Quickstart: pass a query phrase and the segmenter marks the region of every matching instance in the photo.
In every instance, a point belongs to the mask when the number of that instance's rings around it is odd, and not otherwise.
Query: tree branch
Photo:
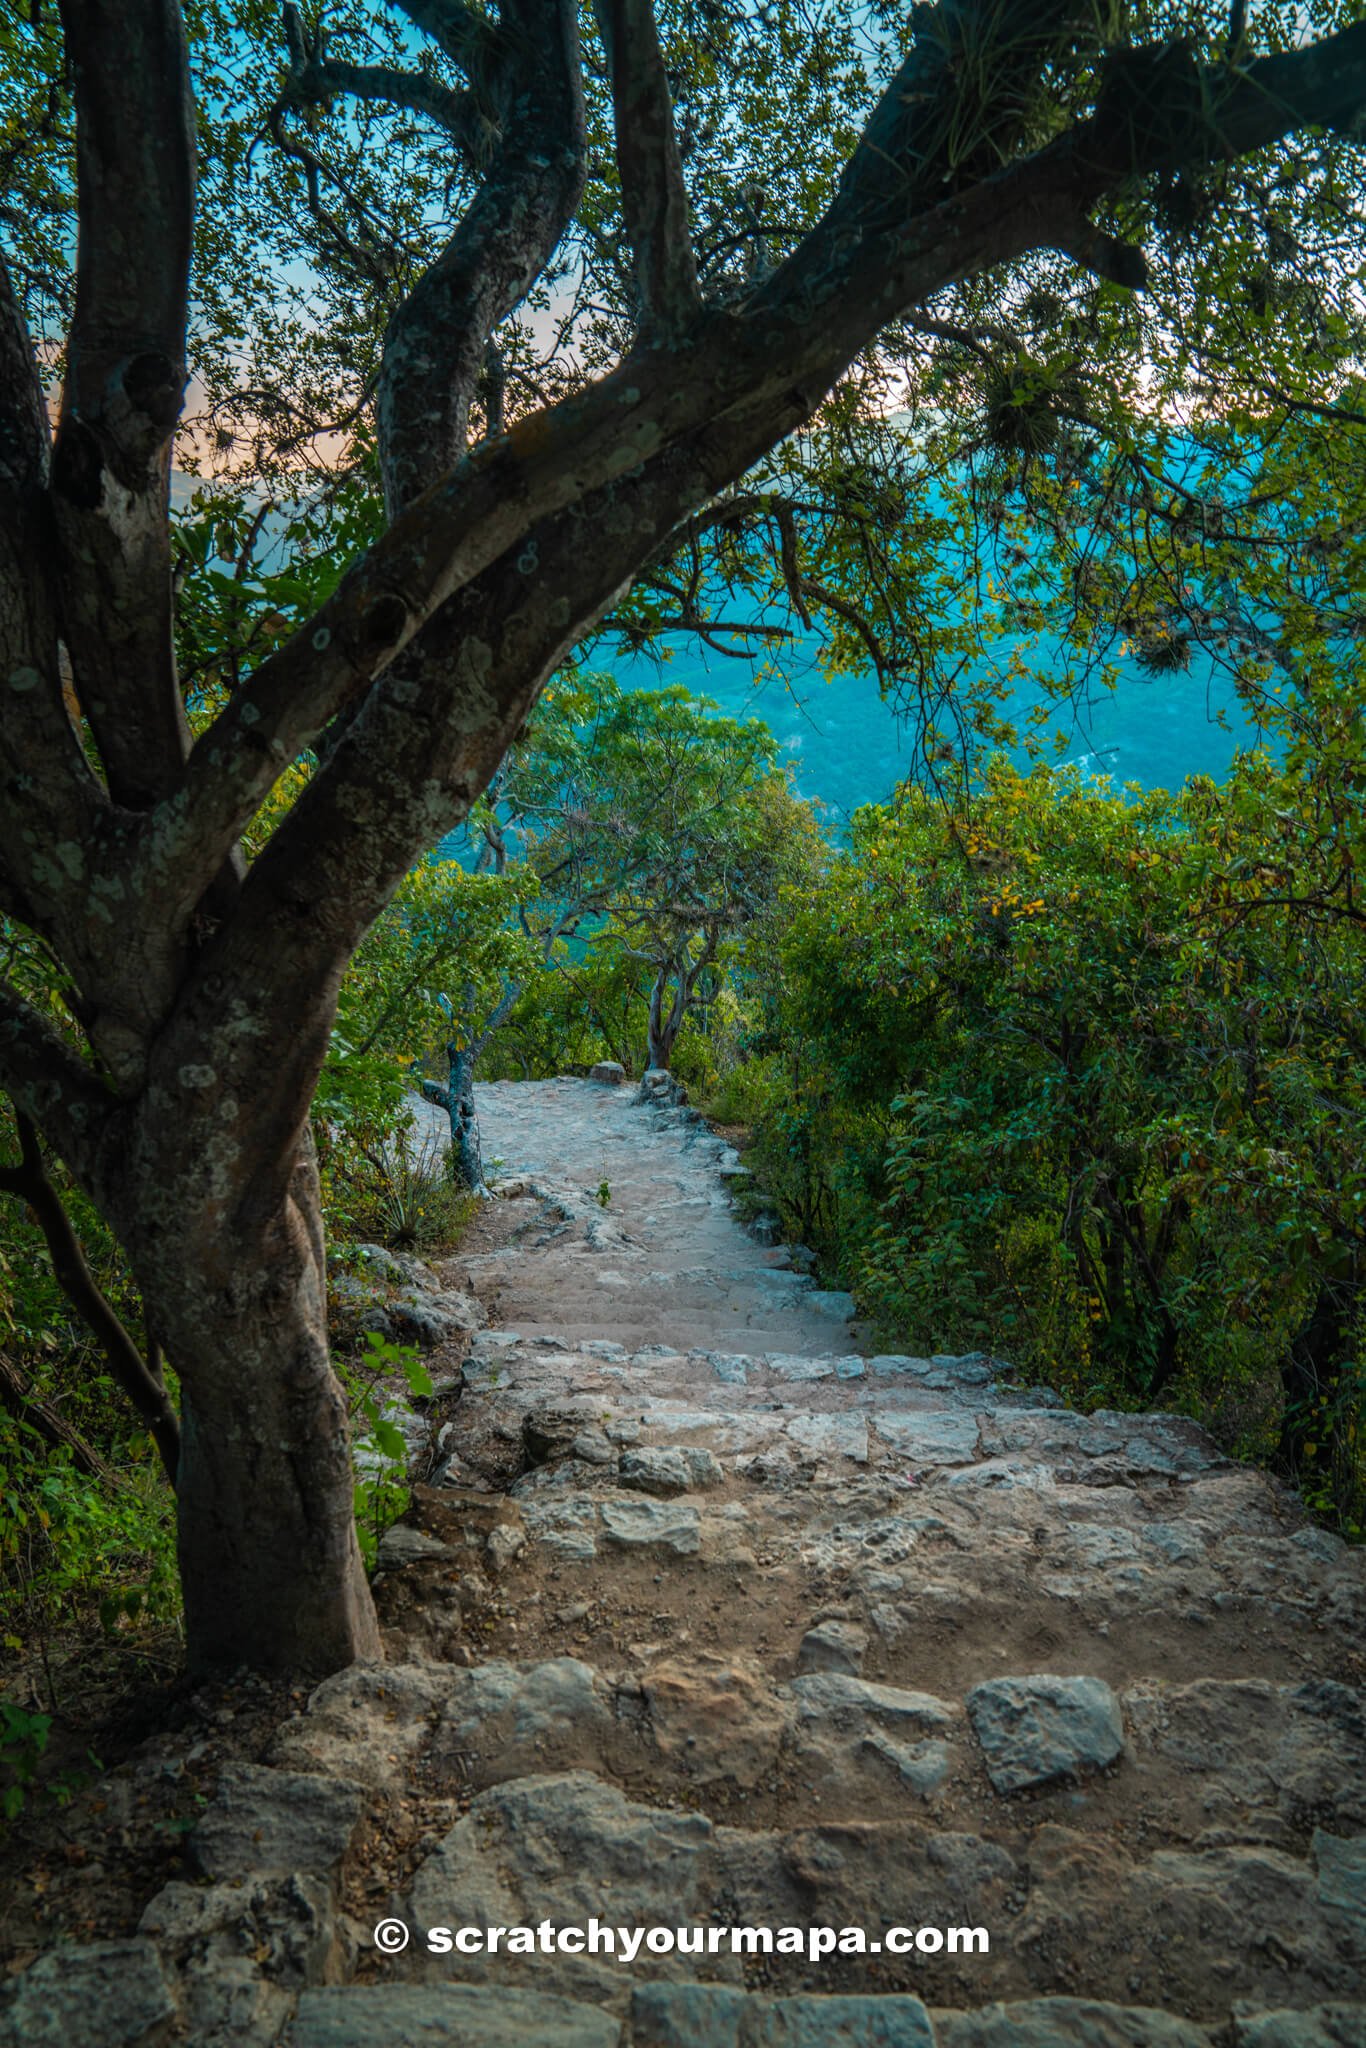
[[[118,1104],[53,1026],[4,981],[0,980],[0,1086],[10,1095],[19,1114],[35,1122],[78,1179],[94,1193],[103,1177],[103,1151]]]
[[[427,117],[451,136],[471,162],[478,157],[478,110],[470,91],[455,92],[425,71],[409,72],[387,65],[359,65],[323,56],[318,44],[307,41],[297,7],[287,4],[283,11],[291,62],[289,78],[277,107],[316,105],[343,96],[400,107]]]
[[[0,1191],[14,1195],[29,1206],[43,1234],[58,1283],[98,1343],[115,1378],[152,1434],[169,1481],[175,1487],[179,1460],[179,1425],[165,1388],[152,1373],[90,1269],[60,1195],[47,1175],[34,1124],[21,1113],[16,1119],[21,1155],[19,1167],[0,1167]]]
[[[31,1384],[6,1353],[0,1350],[0,1404],[54,1448],[63,1448],[70,1452],[72,1467],[112,1489],[118,1484],[117,1476],[109,1465],[51,1404],[39,1397]]]
[[[53,495],[61,538],[63,631],[80,696],[117,802],[142,809],[175,785],[188,750],[188,736],[173,661],[169,528],[169,448],[186,382],[186,320],[195,183],[194,115],[182,20],[176,0],[60,0],[77,112],[78,241],[76,298],[53,469]]]
[[[612,85],[616,151],[625,228],[632,249],[641,339],[648,345],[675,341],[696,318],[701,302],[688,202],[668,85],[651,0],[596,0],[596,16],[606,49]]]
[[[449,242],[389,322],[377,392],[377,421],[386,506],[395,517],[457,462],[467,446],[469,413],[494,331],[539,276],[569,224],[581,195],[585,163],[585,119],[581,93],[576,16],[571,0],[505,0],[499,48],[486,67],[485,81],[501,119],[501,142],[467,211]]]
[[[542,536],[572,507],[583,558],[600,556],[617,582],[701,500],[684,493],[666,522],[635,528],[628,548],[603,548],[600,535],[578,524],[594,490],[605,490],[604,514],[630,522],[643,502],[632,480],[661,453],[718,427],[742,459],[702,463],[714,493],[805,418],[860,348],[888,322],[982,268],[1073,239],[1079,216],[1105,192],[1150,168],[1260,145],[1305,122],[1343,120],[1366,100],[1366,23],[1310,49],[1264,60],[1231,77],[1213,67],[1199,109],[1135,115],[1124,132],[1099,115],[1003,172],[906,219],[904,179],[891,167],[879,202],[866,178],[859,188],[857,235],[839,202],[741,313],[707,309],[689,339],[688,376],[679,377],[670,351],[634,361],[470,455],[397,521],[306,626],[256,674],[197,745],[182,786],[146,838],[142,879],[150,893],[179,888],[193,905],[225,844],[231,844],[284,767],[430,620],[511,549],[492,581],[515,622],[539,613]],[[306,802],[354,777],[348,803],[370,809],[415,720],[429,735],[425,682],[401,664],[373,695],[374,731],[396,717],[390,753],[334,755]],[[499,729],[497,761],[505,741],[489,682],[489,621],[501,614],[453,610],[469,624],[458,660],[467,688],[450,695],[451,660],[427,700],[461,718],[461,733]],[[416,759],[411,844],[434,843],[445,824],[426,835],[426,818],[443,818],[468,795],[462,773],[448,792],[434,782],[429,762],[450,757],[446,736]],[[511,686],[515,730],[534,694]]]
[[[89,912],[89,850],[95,824],[109,806],[88,766],[63,700],[52,569],[55,544],[47,484],[50,437],[46,408],[32,344],[6,269],[0,262],[0,875],[0,898],[23,906],[23,920],[48,937],[67,937],[87,924]]]

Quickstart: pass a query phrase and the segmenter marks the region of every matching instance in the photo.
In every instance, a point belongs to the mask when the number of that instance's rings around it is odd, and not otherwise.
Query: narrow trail
[[[1361,1688],[1366,1559],[1307,1522],[1266,1476],[1228,1462],[1192,1422],[1164,1415],[1077,1414],[987,1357],[872,1355],[847,1308],[738,1227],[726,1194],[736,1157],[690,1111],[636,1106],[626,1091],[561,1080],[481,1089],[482,1140],[505,1191],[440,1277],[485,1303],[441,1431],[441,1466],[382,1555],[391,1662],[330,1679],[280,1732],[267,1764],[227,1773],[195,1839],[202,1886],[167,1887],[143,1922],[197,2042],[352,2048],[424,2043],[499,2048],[1362,2048],[1366,2040],[1366,1719]],[[431,1954],[429,1928],[588,1925],[860,1929],[870,1944],[894,1928],[986,1928],[990,1953],[732,1954],[727,1934],[706,1954]],[[370,1929],[386,1913],[412,1930],[402,1954],[378,1956]]]

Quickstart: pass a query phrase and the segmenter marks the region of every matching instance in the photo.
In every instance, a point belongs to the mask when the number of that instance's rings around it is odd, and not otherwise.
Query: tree
[[[469,821],[477,870],[490,869],[516,892],[511,924],[521,944],[493,986],[465,974],[444,1003],[452,1021],[446,1085],[424,1082],[424,1093],[450,1114],[454,1172],[471,1191],[483,1185],[473,1085],[479,1059],[539,973],[572,970],[575,952],[608,953],[634,976],[647,967],[645,1065],[665,1067],[703,977],[716,966],[723,942],[771,898],[796,819],[808,816],[775,770],[776,746],[762,723],[717,717],[715,705],[680,688],[622,692],[610,676],[570,674],[545,692],[531,730],[512,747]]]
[[[569,0],[506,0],[495,15],[458,0],[402,0],[398,41],[375,10],[353,9],[340,40],[287,6],[287,70],[257,124],[276,146],[276,171],[231,213],[249,155],[241,126],[209,144],[195,305],[222,316],[196,360],[212,401],[234,363],[292,336],[297,363],[370,355],[347,419],[326,421],[319,375],[289,414],[344,431],[372,418],[388,523],[324,599],[254,667],[192,744],[174,658],[168,460],[185,398],[198,124],[211,139],[237,47],[258,60],[269,22],[261,4],[195,6],[187,18],[204,66],[196,114],[184,15],[175,0],[67,0],[5,36],[18,124],[6,147],[11,257],[0,301],[0,621],[4,636],[0,906],[59,962],[53,1005],[0,989],[0,1079],[127,1248],[153,1334],[180,1376],[179,1551],[191,1661],[329,1668],[380,1650],[353,1524],[345,1407],[327,1355],[322,1224],[308,1116],[346,963],[412,863],[468,814],[552,672],[670,537],[723,522],[725,493],[816,412],[889,327],[956,287],[1048,248],[1131,291],[1146,279],[1137,245],[1153,180],[1190,179],[1315,126],[1349,138],[1366,101],[1366,26],[1254,57],[1241,27],[1229,50],[1194,18],[1137,14],[1132,39],[1070,0],[952,0],[888,25],[882,91],[855,143],[850,119],[868,78],[840,43],[825,182],[800,183],[812,135],[759,116],[752,62],[788,87],[799,56],[760,15],[653,14],[648,0],[601,0],[584,57]],[[576,290],[560,247],[600,249],[615,292],[587,309],[587,356],[525,378],[518,306]],[[327,288],[241,338],[262,236],[286,257],[314,256]],[[310,748],[318,766],[253,860],[242,839],[284,771]],[[291,436],[262,426],[280,394],[238,378],[237,420],[279,453]],[[783,212],[774,218],[745,160],[750,120],[783,170]],[[661,42],[686,51],[677,97],[707,102],[713,137],[693,155]],[[376,148],[374,108],[392,108],[421,150]],[[77,264],[70,292],[64,207],[74,153]],[[34,337],[64,380],[53,431]],[[260,290],[291,290],[285,262]]]

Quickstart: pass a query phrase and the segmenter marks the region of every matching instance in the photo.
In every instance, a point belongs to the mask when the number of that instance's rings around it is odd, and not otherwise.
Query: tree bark
[[[474,1087],[475,1069],[480,1045],[462,1048],[450,1043],[447,1047],[448,1083],[444,1088],[430,1081],[424,1084],[424,1096],[448,1112],[450,1131],[449,1169],[454,1183],[474,1194],[486,1193]]]
[[[665,1070],[669,1068],[677,1038],[682,1025],[686,1002],[684,991],[685,973],[670,963],[657,971],[651,992],[648,1017],[646,1063],[646,1069]],[[666,1004],[672,982],[674,984],[672,1000]]]
[[[178,1546],[190,1662],[195,1669],[238,1667],[322,1674],[383,1653],[355,1530],[348,1416],[329,1355],[322,1221],[311,1139],[304,1131],[287,1195],[271,1214],[215,1234],[134,1246],[151,1319],[180,1370],[182,1395]]]

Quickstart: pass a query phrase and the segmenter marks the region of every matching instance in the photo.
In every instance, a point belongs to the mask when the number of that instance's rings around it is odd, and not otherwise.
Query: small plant
[[[392,1414],[384,1392],[386,1384],[400,1378],[413,1399],[430,1399],[435,1389],[416,1346],[400,1345],[370,1331],[360,1360],[337,1362],[337,1371],[348,1396],[348,1412],[353,1419],[353,1456],[357,1536],[367,1568],[374,1569],[382,1534],[402,1517],[412,1499],[408,1475],[408,1445]]]
[[[612,1195],[609,1181],[605,1178],[599,1183],[596,1193],[596,1199],[599,1205],[605,1209],[610,1206]]]
[[[0,1816],[6,1821],[13,1821],[23,1810],[40,1761],[47,1748],[52,1722],[50,1715],[25,1710],[0,1699]]]

